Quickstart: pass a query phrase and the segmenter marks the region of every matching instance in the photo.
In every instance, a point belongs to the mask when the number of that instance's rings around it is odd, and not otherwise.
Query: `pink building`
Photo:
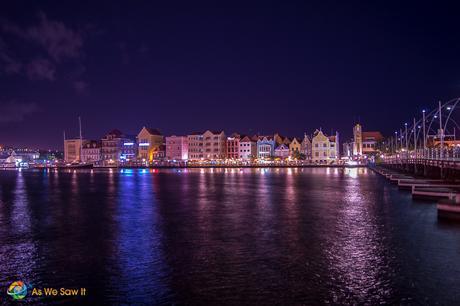
[[[240,137],[242,136],[238,135],[240,134],[234,133],[229,137],[227,137],[227,158],[232,159],[238,159],[239,157],[239,153]]]
[[[166,137],[166,159],[169,160],[187,160],[188,158],[188,143],[187,136],[178,136],[172,135],[174,136]]]

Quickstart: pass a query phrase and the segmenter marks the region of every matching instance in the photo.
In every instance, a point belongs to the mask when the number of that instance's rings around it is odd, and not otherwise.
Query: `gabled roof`
[[[287,146],[285,145],[287,144],[281,144],[274,150],[289,150],[289,147]]]
[[[193,132],[187,135],[193,136],[196,135],[201,135],[204,133],[202,132]]]
[[[252,138],[248,136],[244,136],[240,141],[241,142],[255,142],[257,141]]]
[[[160,129],[152,128],[144,127],[144,129],[145,129],[152,135],[160,135],[161,137],[162,133],[158,130]]]
[[[123,136],[123,134],[120,130],[116,129],[111,130],[108,134],[107,132],[107,135],[113,135],[119,137]]]

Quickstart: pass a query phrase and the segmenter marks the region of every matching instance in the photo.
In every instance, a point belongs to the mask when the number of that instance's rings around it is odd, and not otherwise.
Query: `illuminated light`
[[[435,115],[434,118],[437,118],[439,116]]]
[[[132,142],[128,142],[123,144],[126,146],[131,146],[135,144]]]
[[[139,143],[139,146],[149,146],[149,143]]]

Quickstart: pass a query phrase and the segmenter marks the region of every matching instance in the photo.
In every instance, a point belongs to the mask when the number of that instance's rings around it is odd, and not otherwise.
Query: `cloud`
[[[0,123],[13,123],[22,122],[26,116],[30,115],[39,111],[38,106],[34,103],[20,103],[12,101],[9,101],[5,103],[0,103]]]
[[[45,80],[54,81],[55,79],[55,71],[56,73],[55,67],[53,63],[46,59],[40,58],[38,58],[33,60],[27,65],[26,70],[27,77],[31,80]]]
[[[21,27],[7,20],[1,20],[0,29],[3,33],[4,38],[13,39],[9,42],[20,42],[25,50],[21,50],[20,45],[16,45],[14,52],[10,49],[11,45],[7,45],[5,40],[0,37],[0,73],[8,75],[18,74],[24,75],[31,80],[43,80],[54,81],[58,72],[60,67],[69,67],[68,63],[61,63],[66,60],[71,60],[79,67],[84,67],[80,62],[79,58],[82,56],[83,38],[83,33],[67,26],[62,22],[49,19],[43,12],[39,12],[36,24],[26,27]],[[79,76],[72,79],[78,80]],[[21,53],[17,51],[26,51]]]
[[[80,55],[80,51],[83,45],[83,40],[80,33],[67,27],[61,22],[49,20],[43,12],[39,12],[39,18],[40,22],[37,26],[29,28],[27,31],[27,35],[31,40],[36,42],[46,49],[48,53],[54,60],[59,61],[64,58],[78,58]]]
[[[43,12],[38,13],[39,24],[23,29],[12,23],[8,22],[3,22],[2,28],[4,32],[18,36],[27,41],[35,43],[42,47],[53,60],[57,62],[67,58],[71,59],[80,57],[83,44],[83,39],[81,33],[66,26],[63,22],[51,20],[50,21]]]
[[[0,37],[0,72],[3,72],[9,75],[15,74],[19,74],[20,73],[22,68],[22,64],[19,60],[15,59],[11,53],[6,46],[6,45],[3,40],[2,41]]]
[[[73,83],[73,87],[75,91],[79,94],[83,94],[87,93],[87,92],[89,88],[89,84],[87,82],[83,81],[79,80],[81,81],[76,81]]]

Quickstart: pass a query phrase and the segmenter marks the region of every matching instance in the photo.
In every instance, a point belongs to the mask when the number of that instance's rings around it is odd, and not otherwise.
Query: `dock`
[[[371,167],[372,170],[386,178],[392,183],[398,185],[398,188],[402,190],[407,190],[411,192],[412,198],[422,200],[437,201],[437,206],[438,218],[454,220],[460,221],[460,181],[447,181],[440,179],[429,179],[417,177],[399,173],[393,170],[389,170],[381,167]]]

